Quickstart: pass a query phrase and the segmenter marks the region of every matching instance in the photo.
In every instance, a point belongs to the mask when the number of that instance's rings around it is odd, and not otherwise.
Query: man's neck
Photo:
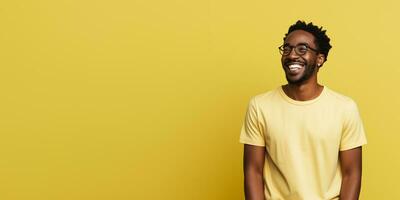
[[[323,90],[324,86],[321,85],[316,82],[312,83],[300,84],[299,85],[295,84],[288,84],[283,86],[282,88],[288,97],[298,101],[304,101],[311,100],[319,96]]]

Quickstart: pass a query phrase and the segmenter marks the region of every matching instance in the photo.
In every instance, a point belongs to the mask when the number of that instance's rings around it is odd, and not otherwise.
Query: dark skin
[[[263,171],[266,152],[266,148],[257,146],[250,145],[244,144],[244,159],[243,164],[244,172],[245,200],[265,200],[264,191]]]
[[[356,148],[339,152],[339,156],[341,164],[342,177],[342,181],[340,195],[340,200],[358,200],[361,187],[362,169],[362,147],[358,147]]]
[[[281,61],[288,83],[282,87],[284,91],[291,99],[302,101],[312,100],[320,95],[324,87],[318,83],[317,76],[319,69],[325,61],[325,57],[323,54],[309,50],[306,54],[299,56],[293,49],[289,55],[282,55]],[[263,171],[265,158],[268,154],[265,147],[255,146],[244,144],[244,156],[243,160],[245,193],[246,200],[265,200],[264,191]],[[340,200],[358,200],[361,186],[362,162],[362,147],[355,148],[339,152],[339,157],[342,173],[342,181],[340,195]],[[318,49],[315,43],[315,39],[312,34],[302,30],[297,30],[290,33],[285,40],[286,45],[295,46],[300,43],[305,44],[314,49]],[[297,71],[290,71],[288,66],[293,63],[300,64],[304,67]]]

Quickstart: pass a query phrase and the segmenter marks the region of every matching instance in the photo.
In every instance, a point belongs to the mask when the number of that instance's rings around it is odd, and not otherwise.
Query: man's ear
[[[325,59],[325,55],[320,53],[317,55],[317,65],[318,67],[322,67],[323,63],[324,65]]]

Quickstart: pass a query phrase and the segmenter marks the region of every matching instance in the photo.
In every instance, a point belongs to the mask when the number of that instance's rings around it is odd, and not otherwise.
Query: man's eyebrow
[[[302,42],[304,43],[299,43],[296,45],[302,45],[311,46],[307,43]]]
[[[295,46],[299,45],[303,45],[310,46],[309,44],[305,42],[302,42],[295,45]],[[284,43],[284,46],[292,46],[288,43]]]

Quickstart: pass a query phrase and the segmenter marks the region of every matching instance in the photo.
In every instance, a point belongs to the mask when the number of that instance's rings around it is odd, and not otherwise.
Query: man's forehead
[[[297,30],[292,32],[286,37],[285,42],[285,44],[295,45],[303,43],[304,44],[314,45],[314,36],[310,33],[303,30]]]

